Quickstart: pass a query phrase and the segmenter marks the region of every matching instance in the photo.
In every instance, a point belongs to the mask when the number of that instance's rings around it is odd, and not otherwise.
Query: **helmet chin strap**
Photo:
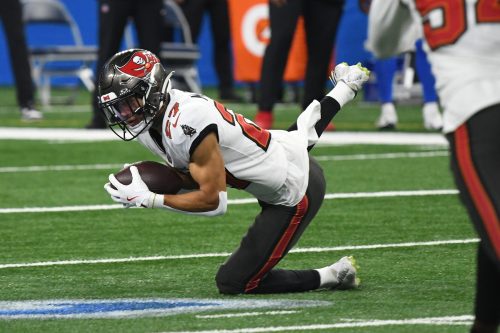
[[[162,89],[161,87],[161,92],[164,97],[160,103],[159,108],[161,111],[161,107],[162,109],[164,103],[168,101],[167,96],[170,91],[171,91],[172,87],[170,79],[171,77],[174,73],[174,71],[171,71],[167,76],[163,82]]]
[[[169,93],[172,88],[171,82],[170,80],[171,76],[175,73],[175,71],[171,71],[167,76],[164,81],[162,89],[162,93]]]

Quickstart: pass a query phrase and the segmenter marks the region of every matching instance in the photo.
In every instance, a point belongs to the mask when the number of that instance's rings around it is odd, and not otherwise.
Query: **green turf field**
[[[361,288],[351,291],[318,291],[294,294],[228,297],[219,295],[213,279],[218,267],[236,246],[259,209],[256,203],[241,204],[240,199],[250,197],[243,192],[230,190],[228,213],[222,217],[210,218],[195,217],[153,210],[131,209],[102,209],[113,204],[102,187],[109,173],[116,171],[122,163],[156,158],[137,144],[117,141],[96,142],[0,140],[0,332],[176,332],[180,331],[251,332],[467,332],[471,319],[475,279],[475,262],[476,236],[454,190],[445,147],[385,145],[318,146],[313,151],[325,171],[328,195],[321,210],[296,247],[279,265],[284,268],[301,269],[324,267],[346,255],[355,255],[360,266]],[[285,300],[285,305],[300,301],[323,301],[312,307],[273,305],[256,308],[223,308],[168,315],[126,314],[116,318],[60,319],[41,317],[46,312],[63,314],[72,309],[68,304],[84,300],[125,300],[146,301],[166,299],[205,301],[240,301],[244,302]],[[38,123],[21,123],[12,90],[1,88],[0,113],[3,126],[82,128],[90,118],[89,96],[82,92],[75,106],[56,106],[46,110],[46,119]],[[370,131],[378,114],[378,106],[355,103],[335,119],[338,130]],[[401,131],[423,132],[419,107],[408,106],[400,109]],[[277,109],[277,126],[284,128],[299,112],[297,106],[285,105]],[[36,301],[58,300],[63,310],[57,313],[57,307],[36,311]],[[253,105],[230,105],[250,118],[256,109]],[[13,317],[22,313],[39,317],[29,319]],[[386,153],[398,153],[396,158],[387,158]],[[87,306],[84,313],[96,313]]]

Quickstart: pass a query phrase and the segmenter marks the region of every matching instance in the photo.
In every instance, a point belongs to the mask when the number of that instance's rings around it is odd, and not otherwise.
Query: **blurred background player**
[[[218,82],[219,97],[221,101],[238,102],[243,102],[242,97],[237,94],[234,89],[234,83],[230,37],[230,29],[228,5],[227,0],[174,0],[180,5],[189,24],[193,42],[197,42],[200,33],[205,12],[210,14],[210,19],[213,41],[213,60],[219,83]]]
[[[450,145],[450,164],[461,199],[480,237],[477,255],[477,273],[474,323],[470,331],[474,333],[497,333],[500,321],[500,131],[500,9],[497,0],[475,0],[460,2],[449,0],[424,2],[411,0],[390,1],[384,0],[374,0],[370,9],[368,45],[378,57],[386,57],[400,53],[401,42],[415,17],[423,28],[429,59],[436,77],[436,87],[444,109],[443,128]]]
[[[21,119],[27,121],[43,119],[43,114],[34,108],[34,101],[35,89],[31,74],[31,68],[29,59],[22,15],[22,7],[19,0],[4,0],[1,5],[0,12],[0,17],[2,21],[8,44],[11,64],[15,81],[16,93],[18,104],[21,109]]]
[[[261,127],[267,129],[271,128],[273,124],[273,109],[282,89],[284,71],[299,17],[302,15],[304,21],[307,49],[307,64],[304,85],[304,95],[302,101],[303,110],[315,99],[319,100],[324,96],[326,80],[335,40],[338,25],[342,12],[344,0],[269,0],[269,15],[271,34],[270,42],[266,48],[263,60],[258,98],[258,111],[255,117],[254,122]]]
[[[442,117],[439,110],[438,99],[435,88],[435,80],[425,53],[422,47],[422,40],[419,39],[415,44],[415,68],[423,89],[423,100],[422,115],[424,128],[428,130],[441,130],[443,125],[442,122]],[[377,84],[381,106],[381,112],[376,124],[377,128],[382,130],[395,129],[398,122],[398,118],[396,109],[393,99],[393,86],[394,76],[397,70],[397,57],[393,57],[386,59],[376,59],[374,66],[374,70],[377,80]]]
[[[409,42],[404,42],[410,44],[413,37],[416,41],[406,52],[415,49],[415,68],[423,90],[423,105],[422,112],[424,127],[429,130],[442,130],[442,117],[439,111],[438,99],[435,88],[435,80],[425,52],[422,47],[421,30],[416,21],[414,26],[408,29],[406,38]],[[386,59],[375,59],[373,70],[375,74],[381,108],[379,117],[376,122],[377,128],[383,130],[395,129],[399,120],[393,98],[393,93],[394,77],[398,68],[398,57],[394,56]],[[360,9],[363,13],[368,14],[372,0],[359,0],[358,4]]]
[[[98,58],[96,68],[96,86],[102,67],[106,61],[118,51],[120,47],[125,28],[131,17],[136,27],[139,44],[140,47],[150,50],[156,54],[159,54],[164,26],[163,16],[164,14],[163,0],[98,0],[99,33],[98,40]],[[106,124],[102,115],[98,108],[97,89],[92,96],[93,115],[91,121],[86,127],[92,129],[106,128]]]

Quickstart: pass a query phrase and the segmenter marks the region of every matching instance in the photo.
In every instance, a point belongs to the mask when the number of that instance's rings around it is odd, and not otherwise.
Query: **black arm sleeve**
[[[315,127],[318,137],[320,137],[324,131],[327,126],[338,112],[340,109],[340,104],[336,100],[329,96],[325,96],[320,102],[321,108],[321,116],[320,120],[316,123]],[[291,125],[287,130],[290,131],[297,130],[297,122]],[[307,148],[310,150],[315,146],[312,145]]]

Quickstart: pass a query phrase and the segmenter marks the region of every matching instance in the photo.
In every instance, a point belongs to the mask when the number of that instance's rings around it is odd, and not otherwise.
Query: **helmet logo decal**
[[[118,70],[128,75],[133,76],[138,78],[142,78],[146,76],[152,71],[153,65],[160,62],[158,58],[152,53],[148,51],[136,51],[127,63],[120,67],[117,67]]]
[[[104,95],[99,99],[101,99],[101,103],[109,102],[117,98],[116,94],[114,92],[110,92],[110,93]]]

